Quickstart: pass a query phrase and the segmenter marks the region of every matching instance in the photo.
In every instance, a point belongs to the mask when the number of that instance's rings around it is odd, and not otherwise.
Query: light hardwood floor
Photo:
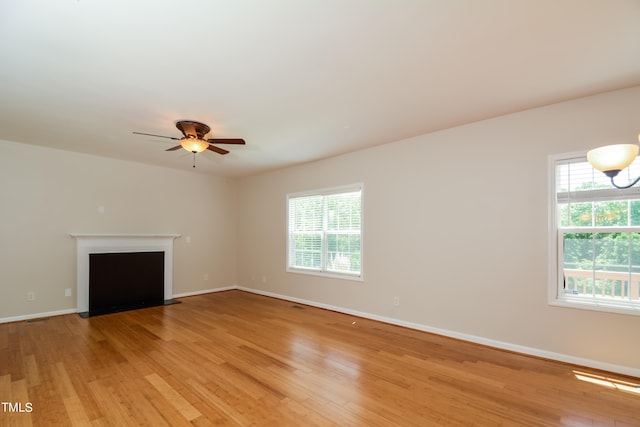
[[[640,392],[638,380],[494,349],[351,316],[239,291],[230,291],[181,299],[181,304],[82,319],[72,314],[39,321],[0,324],[0,401],[14,404],[0,409],[0,425],[117,425],[179,426],[183,425],[276,426],[470,426],[522,425],[527,426],[640,426]],[[10,412],[18,402],[24,412]],[[27,402],[33,406],[31,412],[26,412]]]

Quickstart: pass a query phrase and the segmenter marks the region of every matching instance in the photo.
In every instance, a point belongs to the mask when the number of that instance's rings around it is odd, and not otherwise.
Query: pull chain
[[[193,152],[193,168],[197,167],[196,166],[195,164],[196,162],[196,158],[195,160],[196,154],[196,152]]]

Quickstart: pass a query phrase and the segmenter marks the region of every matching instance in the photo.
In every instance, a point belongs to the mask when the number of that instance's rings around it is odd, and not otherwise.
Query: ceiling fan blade
[[[176,145],[178,146],[175,146],[165,150],[166,151],[174,151],[179,149],[183,147],[180,145]]]
[[[180,140],[181,138],[172,137],[159,135],[145,133],[137,132],[131,132],[134,134],[150,136],[165,138],[176,140]]]
[[[229,153],[230,152],[226,150],[212,145],[208,145],[207,149],[215,152],[222,155]]]
[[[238,138],[213,138],[211,139],[207,139],[207,142],[215,144],[238,144],[242,145],[246,144],[244,139]]]

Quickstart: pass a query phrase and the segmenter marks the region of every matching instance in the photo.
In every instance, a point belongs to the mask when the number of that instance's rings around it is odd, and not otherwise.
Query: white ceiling
[[[196,171],[234,177],[313,160],[542,105],[640,84],[640,1],[634,0],[101,0],[0,0],[0,139],[39,145],[189,170],[192,156],[184,150],[165,152],[175,141],[131,134],[135,131],[180,137],[174,122],[182,118],[204,122],[213,129],[209,137],[243,137],[247,146],[225,146],[232,152],[224,157],[209,151],[198,154]]]

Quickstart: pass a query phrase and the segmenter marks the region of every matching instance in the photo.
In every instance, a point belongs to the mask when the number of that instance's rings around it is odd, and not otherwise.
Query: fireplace
[[[177,303],[172,299],[173,253],[173,241],[180,235],[111,235],[89,234],[71,234],[77,241],[77,311],[83,317],[156,305]]]
[[[114,253],[89,253],[89,316],[160,305],[164,305],[164,252],[118,252]]]

